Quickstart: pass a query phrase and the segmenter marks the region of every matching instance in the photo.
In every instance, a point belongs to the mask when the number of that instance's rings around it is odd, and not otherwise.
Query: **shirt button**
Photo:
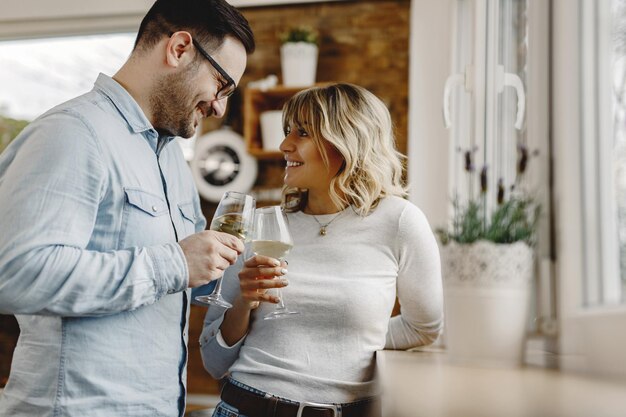
[[[153,212],[157,212],[157,208],[158,209],[156,205],[154,205],[151,207]]]

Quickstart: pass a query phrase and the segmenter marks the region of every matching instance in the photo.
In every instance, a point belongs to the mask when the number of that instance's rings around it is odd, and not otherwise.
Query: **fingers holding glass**
[[[225,193],[218,205],[210,227],[211,230],[222,232],[234,236],[244,242],[250,239],[248,235],[252,225],[256,203],[254,199],[248,195],[230,191]],[[226,308],[232,307],[232,304],[225,300],[221,293],[222,283],[223,279],[219,279],[216,284],[215,288],[211,294],[196,297],[196,301],[220,306]]]
[[[268,291],[277,288],[281,288],[288,285],[288,281],[284,276],[287,272],[282,263],[282,265],[274,259],[256,255],[245,262],[244,267],[239,273],[240,285],[240,291],[242,299],[249,304],[251,309],[257,308],[260,302],[279,303],[279,299],[275,293]]]
[[[255,210],[254,223],[252,241],[252,249],[255,254],[280,260],[285,258],[293,246],[293,241],[289,230],[288,219],[280,206],[270,206],[261,208]],[[277,294],[279,301],[275,310],[265,316],[264,319],[276,319],[299,313],[287,309],[280,288],[277,287]]]

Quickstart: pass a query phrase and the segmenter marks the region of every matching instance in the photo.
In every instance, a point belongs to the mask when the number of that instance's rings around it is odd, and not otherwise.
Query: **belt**
[[[340,405],[303,402],[299,403],[287,401],[277,397],[271,396],[267,397],[240,387],[228,381],[224,386],[221,393],[221,399],[226,403],[238,409],[239,413],[252,417],[368,417],[380,417],[380,402],[378,398]]]

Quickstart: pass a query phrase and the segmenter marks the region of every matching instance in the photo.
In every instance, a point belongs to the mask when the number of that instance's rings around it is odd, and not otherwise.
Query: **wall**
[[[444,127],[442,115],[443,93],[446,80],[451,70],[451,47],[453,28],[451,24],[454,0],[413,0],[411,14],[410,71],[410,118],[408,132],[413,139],[408,147],[409,164],[408,173],[411,201],[421,208],[433,227],[441,226],[447,224],[449,207],[448,164],[449,146],[449,131]]]

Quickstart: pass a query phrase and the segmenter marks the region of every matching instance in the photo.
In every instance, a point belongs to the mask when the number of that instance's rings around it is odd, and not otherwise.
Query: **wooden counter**
[[[377,354],[378,369],[384,390],[383,404],[385,417],[626,417],[626,381],[609,381],[592,377],[539,368],[494,369],[452,365],[444,353],[422,352],[382,351]]]

